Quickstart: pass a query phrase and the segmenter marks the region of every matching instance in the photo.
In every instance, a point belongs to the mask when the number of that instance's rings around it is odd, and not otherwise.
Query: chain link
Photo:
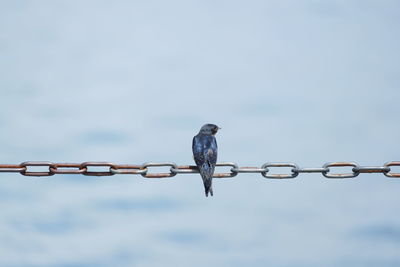
[[[266,163],[261,167],[265,169],[265,171],[261,173],[265,178],[280,179],[294,178],[298,176],[298,172],[294,171],[299,168],[298,167],[295,163]],[[277,168],[286,167],[292,167],[291,172],[290,174],[268,174],[269,170],[269,167],[279,167]]]
[[[81,174],[88,176],[111,176],[115,174],[111,172],[111,168],[115,167],[115,165],[114,163],[106,162],[85,162],[81,164],[79,168],[81,170],[86,170]],[[90,171],[89,172],[88,167],[101,167],[106,168],[109,170],[107,171]]]
[[[114,174],[143,174],[147,172],[147,168],[143,169],[141,169],[142,165],[116,165],[116,164],[110,168],[110,171]]]
[[[18,164],[0,164],[0,173],[19,173],[25,176],[51,176],[57,174],[80,174],[88,176],[111,176],[117,174],[125,174],[140,175],[146,178],[167,178],[176,176],[178,174],[188,174],[199,173],[197,166],[191,165],[180,165],[170,162],[155,163],[151,162],[139,165],[121,164],[116,164],[109,162],[94,162],[72,163],[54,163],[46,161],[29,161]],[[362,173],[381,173],[390,178],[400,178],[400,172],[393,171],[390,167],[400,167],[400,161],[390,161],[381,166],[360,166],[356,163],[352,162],[330,162],[325,164],[321,167],[311,168],[300,168],[297,164],[289,162],[274,163],[270,162],[264,164],[260,167],[239,167],[235,162],[226,162],[216,163],[216,168],[213,178],[229,178],[237,176],[240,173],[260,173],[264,178],[277,179],[285,179],[294,178],[303,173],[320,173],[327,178],[353,178]],[[289,173],[270,173],[272,169],[278,169],[280,168],[291,168]],[[150,169],[158,167],[168,167],[170,171],[164,172],[150,172]],[[337,172],[333,173],[331,169],[338,169],[342,167],[350,167],[352,172]],[[222,167],[230,167],[229,172],[221,172],[217,171]],[[33,171],[38,167],[46,167],[48,170]],[[103,170],[94,170],[100,168]]]
[[[327,169],[328,170],[321,173],[327,178],[353,178],[359,175],[359,172],[355,171],[355,169],[359,168],[358,164],[353,162],[330,162],[332,163],[327,163],[323,165],[324,166],[322,167]],[[353,167],[352,169],[352,173],[330,173],[330,167]]]
[[[166,162],[164,163],[146,163],[141,166],[141,170],[145,170],[145,172],[141,173],[142,176],[146,178],[167,178],[172,177],[176,175],[176,173],[171,170],[177,168],[177,165],[174,163],[170,163]],[[170,171],[167,173],[148,173],[148,167],[165,167],[170,167]]]
[[[81,168],[81,164],[77,163],[56,163],[49,167],[51,173],[56,174],[83,174],[88,171],[86,167]]]
[[[31,161],[27,162],[24,162],[19,165],[19,167],[23,168],[20,172],[22,175],[27,176],[51,176],[55,174],[51,172],[50,168],[53,167],[54,167],[54,163],[49,162],[45,161]],[[35,171],[28,171],[28,167],[32,167],[35,166],[44,166],[48,167],[48,171],[47,172],[39,171],[41,172]]]
[[[385,175],[385,176],[393,178],[400,178],[400,173],[394,173],[390,172],[390,166],[400,166],[400,161],[390,161],[392,162],[388,162],[384,164],[385,167],[389,167],[389,171],[383,174]]]

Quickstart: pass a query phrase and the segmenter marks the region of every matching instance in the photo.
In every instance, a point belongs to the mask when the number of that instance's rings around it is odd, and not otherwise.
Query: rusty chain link
[[[0,164],[0,173],[19,173],[25,176],[51,176],[57,174],[80,174],[88,176],[111,176],[117,174],[125,174],[140,175],[146,178],[167,178],[176,176],[178,174],[186,174],[199,173],[198,168],[192,165],[185,165],[179,166],[175,163],[169,162],[156,163],[152,162],[146,163],[139,165],[121,164],[117,164],[109,162],[94,162],[72,163],[54,163],[46,161],[30,161],[19,164]],[[216,171],[213,178],[229,178],[234,177],[239,173],[260,173],[263,177],[273,179],[282,179],[295,178],[301,173],[320,173],[327,178],[352,178],[356,177],[361,173],[383,173],[385,176],[393,178],[400,178],[400,172],[394,172],[391,167],[400,167],[400,161],[393,161],[385,163],[383,166],[360,166],[356,163],[352,162],[332,162],[324,164],[322,167],[312,168],[300,168],[297,164],[288,162],[277,163],[269,162],[264,164],[260,167],[239,167],[235,162],[225,162],[216,164]],[[160,167],[169,167],[169,172],[150,172],[150,169]],[[272,169],[286,168],[290,168],[288,172],[284,173],[270,173]],[[332,169],[337,169],[344,168],[350,169],[346,172],[332,172]],[[220,167],[230,167],[230,172],[219,172]],[[46,170],[34,171],[35,167],[47,167]],[[101,170],[92,170],[96,168],[101,168]]]

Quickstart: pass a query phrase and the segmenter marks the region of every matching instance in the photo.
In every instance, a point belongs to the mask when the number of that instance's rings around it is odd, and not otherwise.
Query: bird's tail
[[[207,198],[209,193],[212,195],[210,196],[213,196],[212,183],[212,176],[211,178],[205,179],[203,179],[205,190],[205,194]]]

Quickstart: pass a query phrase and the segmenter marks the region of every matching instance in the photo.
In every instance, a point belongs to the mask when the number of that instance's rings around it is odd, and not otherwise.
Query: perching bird
[[[215,167],[217,160],[217,149],[218,151],[215,135],[220,128],[213,124],[205,124],[200,130],[199,132],[193,139],[192,147],[194,159],[204,183],[206,198],[210,192],[213,197],[212,183],[212,179]]]

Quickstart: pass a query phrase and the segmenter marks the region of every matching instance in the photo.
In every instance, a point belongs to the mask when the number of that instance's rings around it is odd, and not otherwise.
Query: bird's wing
[[[193,146],[192,144],[194,158],[196,163],[203,178],[209,179],[208,178],[212,177],[217,159],[217,146],[216,142],[215,137],[207,135],[198,135],[193,138]]]
[[[205,144],[201,135],[195,135],[193,139],[192,147],[194,159],[196,163],[197,166],[200,166],[204,164],[205,160],[204,154],[205,148]]]
[[[206,159],[209,163],[209,164],[213,166],[213,170],[217,161],[217,157],[218,151],[216,140],[214,136],[211,136],[211,139],[210,146],[207,151],[206,155]]]

